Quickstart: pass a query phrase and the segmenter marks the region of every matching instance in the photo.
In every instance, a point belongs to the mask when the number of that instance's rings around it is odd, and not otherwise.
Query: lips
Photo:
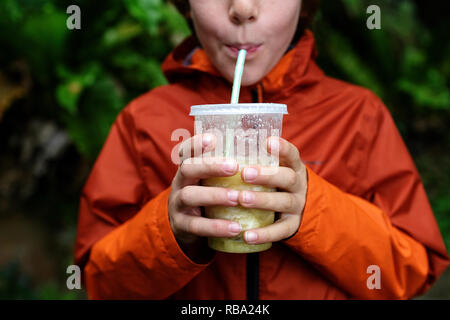
[[[248,52],[246,53],[249,54],[256,52],[261,46],[261,44],[233,44],[229,45],[225,45],[234,53],[238,53],[240,50],[244,49]]]

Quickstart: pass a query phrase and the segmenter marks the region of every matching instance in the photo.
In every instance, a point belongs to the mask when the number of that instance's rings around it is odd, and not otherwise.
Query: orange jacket
[[[316,55],[313,34],[308,30],[298,43],[258,85],[241,89],[241,102],[273,102],[287,104],[289,113],[284,119],[282,136],[298,147],[308,173],[308,189],[305,207],[298,232],[290,239],[275,243],[271,249],[259,253],[258,274],[248,273],[247,261],[248,255],[217,252],[208,264],[198,264],[189,259],[178,246],[170,227],[168,215],[168,195],[177,167],[171,160],[172,149],[181,141],[171,141],[171,133],[178,128],[187,128],[193,136],[193,118],[188,115],[191,105],[229,102],[232,86],[218,74],[201,48],[194,51],[193,42],[187,39],[164,62],[163,69],[171,84],[154,89],[132,101],[118,116],[82,192],[74,261],[84,269],[83,275],[89,298],[206,299],[246,299],[248,276],[256,278],[260,299],[406,299],[425,292],[448,266],[449,258],[418,173],[390,114],[382,102],[368,90],[326,76],[313,61]],[[372,276],[372,265],[379,266],[381,289],[368,289],[368,278]]]

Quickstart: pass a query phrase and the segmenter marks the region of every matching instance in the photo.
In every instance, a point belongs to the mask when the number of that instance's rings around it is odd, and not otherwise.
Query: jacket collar
[[[262,84],[265,94],[274,95],[287,95],[292,89],[304,85],[309,85],[318,81],[323,77],[323,72],[316,66],[314,61],[317,55],[313,33],[307,29],[304,34],[300,39],[297,44],[282,57],[279,62],[257,85]],[[210,61],[204,50],[197,47],[197,43],[193,37],[189,37],[173,50],[163,63],[162,68],[165,75],[171,84],[199,72],[223,79],[219,72]]]

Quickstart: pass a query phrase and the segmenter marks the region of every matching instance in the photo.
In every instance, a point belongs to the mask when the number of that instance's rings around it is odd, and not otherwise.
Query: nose
[[[257,19],[259,11],[258,4],[256,3],[260,0],[230,0],[229,16],[231,21],[235,24],[242,24],[255,21]]]

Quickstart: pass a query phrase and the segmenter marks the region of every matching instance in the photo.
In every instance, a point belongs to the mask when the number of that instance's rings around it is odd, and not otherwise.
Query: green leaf
[[[167,28],[167,31],[170,36],[170,41],[173,46],[177,45],[191,33],[190,29],[184,17],[171,5],[166,5],[168,6],[163,6],[161,10],[162,18],[165,23],[165,28]]]
[[[112,77],[106,74],[101,74],[91,86],[85,89],[79,101],[79,106],[77,114],[70,114],[63,117],[68,129],[69,134],[80,152],[90,159],[95,159],[103,144],[109,132],[111,126],[118,114],[125,104],[122,91]]]
[[[73,114],[76,112],[78,99],[83,89],[82,84],[78,81],[74,81],[57,87],[57,99],[60,105],[70,113]]]
[[[411,96],[416,105],[426,108],[431,108],[445,110],[450,110],[450,89],[448,89],[443,75],[434,69],[429,69],[425,75],[425,79],[419,82],[415,82],[409,79],[405,78],[400,79],[397,83],[397,88]]]
[[[353,17],[359,17],[363,15],[365,15],[366,11],[367,5],[365,7],[365,1],[357,0],[343,0],[342,3],[343,3],[348,14]]]
[[[158,32],[158,27],[162,19],[161,10],[163,6],[163,0],[125,0],[125,4],[127,9],[131,16],[138,20],[146,29],[150,36],[155,36]]]
[[[41,13],[27,17],[23,26],[22,38],[19,45],[19,51],[25,55],[30,63],[35,77],[41,81],[45,82],[50,80],[50,76],[53,72],[52,69],[55,61],[59,61],[63,56],[65,49],[65,45],[68,34],[68,30],[66,26],[66,14],[52,9],[45,13]]]
[[[383,97],[383,91],[382,87],[378,82],[375,75],[367,64],[363,62],[353,48],[348,39],[344,37],[338,32],[334,32],[333,34],[330,34],[328,46],[328,52],[332,57],[335,63],[350,80],[352,82],[370,89],[380,96]]]
[[[142,26],[134,22],[128,21],[121,21],[118,25],[107,30],[104,35],[102,41],[106,47],[110,47],[118,45],[126,42],[138,36],[142,33]]]
[[[63,84],[59,85],[56,89],[56,97],[59,104],[66,110],[71,114],[73,114],[77,112],[79,98],[83,92],[84,89],[89,87],[93,85],[101,72],[100,66],[96,63],[92,63],[86,66],[80,73],[76,74],[72,73],[61,65],[57,67],[57,71],[61,78],[66,80]]]

